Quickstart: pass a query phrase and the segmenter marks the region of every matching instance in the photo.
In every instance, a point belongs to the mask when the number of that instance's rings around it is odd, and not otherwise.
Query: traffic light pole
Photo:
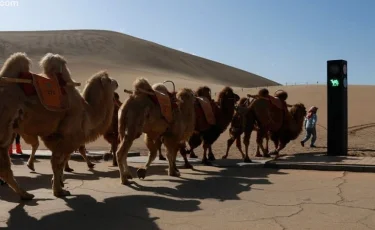
[[[348,111],[347,78],[347,61],[343,60],[328,60],[327,63],[327,109],[328,113],[327,126],[328,137],[327,140],[327,154],[333,156],[343,156],[347,155],[348,147]]]

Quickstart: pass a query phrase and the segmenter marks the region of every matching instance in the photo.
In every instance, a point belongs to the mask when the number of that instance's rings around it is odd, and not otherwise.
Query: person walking
[[[305,138],[300,142],[303,147],[304,147],[304,143],[309,140],[312,135],[312,137],[310,147],[315,148],[315,142],[317,137],[316,130],[317,116],[317,112],[318,108],[314,106],[312,106],[309,110],[304,122],[304,124],[306,132]]]

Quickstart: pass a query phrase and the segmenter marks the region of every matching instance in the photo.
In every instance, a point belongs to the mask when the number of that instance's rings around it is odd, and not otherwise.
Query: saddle
[[[154,103],[159,105],[161,112],[161,113],[163,117],[168,123],[172,123],[173,121],[173,110],[177,108],[177,102],[176,102],[174,94],[171,93],[165,94],[159,91],[154,90],[155,94],[151,96],[150,94],[150,96]]]
[[[61,76],[57,76],[52,74],[48,75],[43,74],[41,75],[29,72],[19,74],[21,75],[18,77],[22,79],[27,79],[32,81],[32,84],[24,83],[19,84],[26,96],[33,96],[37,95],[41,103],[47,110],[52,111],[64,111],[70,108],[69,101],[65,90],[63,86],[67,84],[66,83]]]
[[[211,103],[207,98],[203,97],[197,97],[197,101],[198,101],[200,106],[203,111],[203,113],[209,125],[214,125],[216,124],[216,120],[215,116]]]

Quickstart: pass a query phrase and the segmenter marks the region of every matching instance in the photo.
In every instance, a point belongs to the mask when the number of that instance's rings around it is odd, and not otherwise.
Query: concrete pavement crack
[[[356,223],[360,224],[364,226],[369,229],[374,229],[374,228],[369,226],[365,223],[363,221],[367,220],[369,217],[373,215],[373,213],[370,213],[370,214],[361,219],[359,219]]]
[[[343,195],[343,190],[342,186],[346,183],[347,183],[347,180],[345,178],[347,174],[347,173],[348,172],[344,171],[342,176],[340,177],[335,178],[335,179],[339,179],[343,181],[336,186],[336,187],[338,190],[337,196],[341,199],[335,203],[337,204],[338,205],[344,202],[345,200],[344,196]]]
[[[293,205],[299,207],[299,210],[289,215],[282,216],[284,215],[270,217],[262,218],[253,219],[249,219],[238,221],[229,221],[232,222],[251,222],[263,220],[274,220],[275,222],[277,221],[274,219],[280,218],[289,218],[299,214],[304,210],[301,205]],[[282,227],[282,224],[281,226],[278,222],[276,223]],[[285,229],[284,227],[283,229]]]
[[[280,223],[278,222],[277,218],[272,218],[274,222],[282,228],[282,230],[286,230],[287,228]]]

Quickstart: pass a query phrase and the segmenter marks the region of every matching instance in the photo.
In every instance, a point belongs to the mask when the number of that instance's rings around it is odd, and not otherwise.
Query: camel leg
[[[260,153],[259,148],[261,149],[264,155],[264,157],[270,157],[270,156],[266,150],[263,145],[263,140],[266,136],[262,131],[258,131],[257,134],[257,140],[256,138],[257,146],[257,151],[256,156],[258,157],[262,157],[262,155]],[[267,145],[268,147],[268,144]]]
[[[241,136],[238,136],[236,139],[236,146],[240,152],[243,159],[245,159],[245,155],[242,149],[241,138]]]
[[[111,145],[111,151],[113,156],[112,161],[112,166],[116,166],[114,167],[118,166],[118,164],[116,154],[118,147],[118,137],[117,136],[119,135],[115,135],[117,138],[113,138]]]
[[[69,196],[70,192],[61,188],[63,187],[63,183],[62,178],[64,165],[69,158],[65,155],[63,153],[57,152],[52,152],[51,163],[53,171],[53,177],[52,181],[53,183],[52,188],[53,186],[53,192],[56,197],[60,197]]]
[[[188,160],[187,157],[188,152],[187,152],[185,143],[181,144],[180,143],[179,151],[180,149],[180,154],[181,154],[184,160],[184,167],[187,169],[193,169],[193,167]]]
[[[229,151],[232,145],[237,138],[233,136],[231,136],[227,141],[227,146],[226,153],[223,157],[222,155],[222,159],[227,159],[228,155],[229,155]]]
[[[248,155],[250,141],[251,135],[251,130],[249,131],[245,131],[244,133],[243,142],[245,146],[245,155],[244,162],[246,163],[250,163],[252,162],[250,158],[249,157],[249,153]]]
[[[64,163],[64,171],[67,172],[72,172],[75,170],[71,168],[70,168],[69,164],[70,156],[69,154],[69,156],[65,162]]]
[[[86,149],[84,145],[83,145],[79,147],[79,151],[81,155],[84,159],[86,162],[89,169],[90,169],[94,168],[95,164],[91,162],[89,158],[87,157],[86,153]]]
[[[35,155],[37,150],[39,146],[39,141],[37,136],[35,137],[29,136],[25,138],[25,137],[23,134],[22,136],[25,141],[26,142],[32,146],[32,151],[27,163],[27,167],[32,171],[35,171],[34,163],[35,159]]]
[[[202,164],[206,165],[207,166],[211,166],[212,164],[208,161],[207,156],[207,151],[209,147],[209,145],[205,143],[203,145],[203,151],[204,149],[203,153]]]
[[[8,154],[9,147],[3,148],[5,147],[0,147],[0,177],[3,181],[3,182],[7,183],[9,187],[19,195],[22,200],[30,200],[34,198],[34,195],[27,192],[19,186],[19,185],[15,179],[13,173],[11,169],[11,165],[10,158]]]
[[[193,134],[189,139],[188,144],[189,142],[190,150],[188,151],[190,154],[190,158],[198,158],[198,156],[194,153],[194,149],[198,147],[200,144],[201,146],[202,141],[199,134]]]
[[[176,164],[176,160],[179,144],[177,140],[172,136],[165,136],[163,139],[165,145],[167,150],[167,156],[169,163],[169,167],[168,174],[169,176],[178,177],[180,176],[180,172],[177,169]]]
[[[165,161],[167,159],[163,156],[161,146],[162,148],[162,138],[158,138],[156,141],[158,148],[159,156],[159,160]]]
[[[266,140],[266,145],[265,152],[263,152],[263,155],[266,156],[268,155],[269,157],[269,138],[267,134],[265,138]]]
[[[280,141],[278,146],[272,153],[274,156],[275,154],[275,158],[276,160],[279,156],[279,152],[283,149],[285,148],[286,144],[284,141]]]
[[[125,185],[126,184],[128,183],[128,179],[132,179],[133,178],[130,171],[127,161],[128,152],[132,145],[135,138],[131,138],[130,136],[126,135],[125,138],[122,138],[119,148],[116,153],[117,160],[120,174],[121,183]]]
[[[162,152],[161,147],[161,145],[158,150],[159,154],[159,160],[165,161],[167,159],[163,156]]]
[[[275,148],[276,149],[270,152],[268,153],[271,155],[275,155],[276,150],[277,148],[278,150],[279,144],[280,143],[278,139],[272,138],[270,139],[273,141]]]
[[[143,179],[147,176],[146,175],[148,169],[151,164],[155,159],[157,155],[157,152],[160,146],[161,146],[161,142],[157,140],[154,144],[154,142],[146,133],[145,136],[144,140],[147,147],[149,149],[148,160],[144,166],[145,167],[140,168],[137,170],[137,174],[138,178]]]
[[[208,159],[211,161],[215,161],[216,159],[213,153],[212,149],[212,145],[209,145],[208,150]]]

